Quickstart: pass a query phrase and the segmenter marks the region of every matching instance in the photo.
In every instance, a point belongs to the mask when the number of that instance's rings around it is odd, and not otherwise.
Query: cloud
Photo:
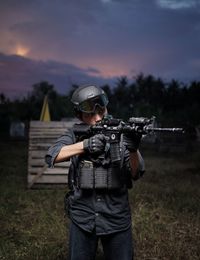
[[[98,70],[94,68],[90,68],[82,69],[71,64],[62,63],[53,61],[42,61],[34,60],[15,55],[7,55],[0,53],[0,77],[1,87],[0,92],[5,94],[10,97],[21,97],[32,91],[32,87],[33,85],[42,81],[47,81],[55,86],[55,88],[58,92],[66,95],[73,84],[96,84],[100,85],[109,84],[115,81],[115,78],[107,78],[98,77]]]
[[[103,4],[104,3],[111,3],[113,1],[111,0],[101,0]]]
[[[167,8],[175,10],[179,9],[194,8],[200,6],[200,1],[198,0],[157,0],[158,5],[162,7],[163,8]]]

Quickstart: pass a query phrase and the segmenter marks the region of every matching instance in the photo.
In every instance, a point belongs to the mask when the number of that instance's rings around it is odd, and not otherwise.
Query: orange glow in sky
[[[90,60],[84,59],[84,62],[81,61],[76,64],[78,66],[82,68],[85,68],[85,64],[89,64],[88,65],[89,68],[90,66],[95,68],[99,71],[98,73],[92,72],[86,72],[89,74],[87,75],[96,76],[106,77],[104,78],[116,77],[116,75],[120,76],[127,75],[128,77],[129,72],[130,72],[128,67],[124,64],[118,63],[114,61],[115,62],[113,62],[109,60],[108,61],[104,59],[99,58],[98,60]],[[90,65],[91,64],[93,65]]]
[[[15,54],[22,56],[26,56],[28,54],[29,50],[29,48],[19,45],[16,47]]]
[[[127,72],[124,68],[120,67],[120,64],[119,66],[115,66],[115,64],[109,64],[103,65],[105,64],[100,64],[98,67],[98,68],[100,71],[102,76],[105,77],[112,77],[118,75],[123,75],[127,74]]]

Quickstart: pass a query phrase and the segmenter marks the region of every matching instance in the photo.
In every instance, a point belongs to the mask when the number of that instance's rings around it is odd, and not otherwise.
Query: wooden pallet
[[[29,138],[28,165],[28,188],[54,187],[61,186],[66,186],[67,182],[67,178],[69,166],[69,162],[65,162],[57,164],[56,163],[54,168],[48,168],[48,166],[45,162],[45,155],[48,149],[56,140],[60,136],[65,133],[67,129],[73,126],[74,122],[72,119],[68,122],[56,121],[47,122],[37,121],[30,121]]]

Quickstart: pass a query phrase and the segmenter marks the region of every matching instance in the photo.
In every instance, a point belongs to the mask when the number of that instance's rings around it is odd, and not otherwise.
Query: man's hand
[[[130,152],[136,152],[138,150],[139,146],[142,136],[142,134],[138,133],[127,133],[123,135],[123,140],[125,145]]]
[[[106,137],[104,134],[97,134],[93,136],[88,139],[85,139],[83,142],[83,147],[85,151],[90,153],[93,154],[103,153],[104,152],[107,138]]]

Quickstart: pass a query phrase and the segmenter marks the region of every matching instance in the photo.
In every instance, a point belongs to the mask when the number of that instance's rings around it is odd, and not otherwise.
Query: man
[[[102,134],[98,134],[91,136],[75,136],[73,131],[69,131],[59,139],[49,150],[46,156],[46,161],[51,168],[56,163],[71,160],[71,164],[69,172],[69,181],[70,192],[66,201],[68,208],[69,217],[71,221],[69,239],[69,260],[86,260],[95,259],[96,252],[99,238],[101,241],[106,260],[129,260],[133,259],[131,215],[128,199],[128,188],[130,188],[133,180],[138,179],[144,172],[144,165],[143,160],[138,150],[141,136],[136,134],[132,135],[128,134],[121,136],[121,141],[116,148],[120,151],[113,151],[121,155],[120,161],[113,163],[108,137]],[[107,109],[108,99],[105,93],[101,88],[94,86],[83,86],[76,89],[73,94],[71,100],[74,106],[75,115],[83,122],[81,125],[94,125],[108,115]]]

